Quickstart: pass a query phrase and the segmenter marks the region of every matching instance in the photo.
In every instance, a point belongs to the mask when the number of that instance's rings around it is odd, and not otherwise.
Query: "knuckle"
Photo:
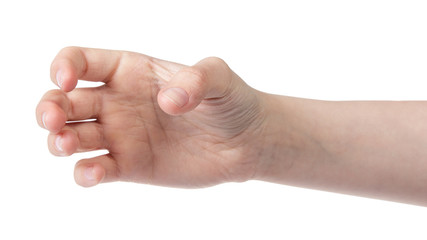
[[[229,71],[230,69],[227,63],[222,58],[216,57],[209,57],[203,60],[209,63],[208,65],[212,67],[215,70],[224,70]]]
[[[44,96],[43,98],[46,100],[52,100],[56,99],[63,100],[61,99],[65,98],[65,94],[61,91],[57,89],[53,89],[48,91],[47,91]]]
[[[42,98],[41,102],[49,102],[53,103],[57,105],[61,108],[63,109],[63,111],[67,113],[70,109],[70,103],[67,96],[63,91],[54,89],[55,90],[50,90],[47,92],[45,94]]]
[[[232,72],[230,68],[226,62],[222,59],[218,57],[209,57],[202,60],[202,61],[207,68],[210,72],[214,73],[215,76],[219,77],[224,80],[229,79],[231,78],[231,74]]]
[[[59,53],[62,54],[67,54],[65,55],[72,54],[78,54],[80,53],[80,49],[78,47],[74,46],[69,46],[62,48]]]
[[[47,91],[44,96],[44,99],[49,100],[64,100],[66,98],[65,93],[60,90],[56,89],[52,89],[52,90]]]
[[[226,67],[226,66],[228,67],[227,63],[221,58],[213,56],[209,57],[204,59],[204,60],[209,62],[213,65],[219,67]]]
[[[53,61],[51,65],[51,71],[54,70],[57,65],[60,65],[61,62],[66,61],[70,61],[70,59],[73,63],[73,60],[80,63],[85,64],[85,57],[80,47],[73,46],[69,46],[61,49]],[[82,68],[86,66],[81,66]]]

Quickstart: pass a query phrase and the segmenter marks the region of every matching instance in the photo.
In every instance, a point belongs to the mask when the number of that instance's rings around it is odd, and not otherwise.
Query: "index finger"
[[[79,79],[88,81],[92,81],[108,83],[112,76],[118,68],[122,55],[120,51],[74,47],[66,47],[59,52],[51,64],[50,76],[52,81],[58,85],[63,91],[70,91],[74,89]]]

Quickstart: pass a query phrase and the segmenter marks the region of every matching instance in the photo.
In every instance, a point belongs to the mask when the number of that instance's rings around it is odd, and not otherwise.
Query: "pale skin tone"
[[[251,88],[219,58],[206,58],[191,67],[154,58],[141,54],[129,52],[69,47],[60,51],[51,66],[51,80],[61,88],[47,92],[37,107],[36,114],[39,125],[49,131],[48,148],[54,155],[63,156],[100,149],[108,150],[108,154],[78,161],[74,171],[75,181],[82,186],[88,187],[107,182],[126,181],[166,186],[192,188],[205,187],[227,182],[259,180],[427,206],[427,104],[423,102],[333,102],[303,99],[267,94]],[[95,88],[75,88],[78,80],[99,81],[106,84]]]

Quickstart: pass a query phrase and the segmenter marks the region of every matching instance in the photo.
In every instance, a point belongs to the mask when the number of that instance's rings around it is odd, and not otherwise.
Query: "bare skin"
[[[90,187],[104,182],[125,181],[186,188],[203,187],[233,181],[259,180],[396,201],[427,206],[427,119],[426,102],[331,102],[294,98],[263,93],[251,88],[219,58],[207,58],[191,67],[129,52],[71,47],[61,50],[53,62],[51,69],[51,80],[62,89],[46,92],[36,110],[38,124],[49,131],[48,143],[49,149],[54,155],[63,156],[100,149],[107,149],[109,154],[79,161],[75,167],[75,180],[80,186]],[[75,89],[78,80],[103,81],[105,85],[95,88]],[[96,121],[81,122],[88,118]]]
[[[51,73],[52,81],[61,86],[62,90],[53,90],[45,94],[37,108],[37,117],[39,125],[49,130],[49,148],[52,153],[59,156],[99,149],[108,149],[109,154],[91,159],[84,159],[77,163],[75,170],[75,181],[82,186],[92,186],[100,182],[125,181],[180,187],[205,187],[229,181],[244,181],[251,178],[256,166],[256,149],[250,150],[254,141],[258,139],[256,129],[261,123],[262,117],[256,100],[257,96],[222,60],[215,58],[208,58],[190,68],[182,65],[153,58],[137,53],[78,48],[64,48],[52,62]],[[184,106],[179,107],[176,101],[158,93],[165,88],[175,88],[175,86],[186,89],[188,96],[183,96]],[[106,82],[102,87],[83,89],[74,89],[78,79]],[[93,118],[97,121],[78,123],[66,123],[66,121],[84,120]],[[62,77],[62,84],[58,83]]]

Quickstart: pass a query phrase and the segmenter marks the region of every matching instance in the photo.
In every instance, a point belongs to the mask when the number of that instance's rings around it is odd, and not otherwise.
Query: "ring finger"
[[[48,146],[51,153],[57,156],[68,156],[74,153],[79,152],[84,152],[102,149],[106,149],[107,145],[104,138],[103,132],[102,125],[94,121],[92,122],[68,123],[61,131],[57,133],[53,133],[49,134],[48,139]]]

